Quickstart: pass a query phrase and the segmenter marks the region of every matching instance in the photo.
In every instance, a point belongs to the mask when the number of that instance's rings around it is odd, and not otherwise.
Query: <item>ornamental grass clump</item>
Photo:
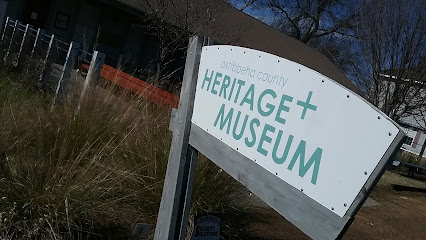
[[[0,239],[128,239],[135,224],[139,222],[155,224],[162,192],[171,138],[171,133],[168,129],[170,109],[154,105],[128,93],[109,86],[91,88],[83,99],[80,110],[76,112],[80,94],[70,94],[69,98],[51,108],[51,96],[26,86],[29,80],[15,73],[0,71]],[[194,190],[192,215],[212,211],[232,200],[234,182],[214,165],[201,157],[198,166],[197,179]]]

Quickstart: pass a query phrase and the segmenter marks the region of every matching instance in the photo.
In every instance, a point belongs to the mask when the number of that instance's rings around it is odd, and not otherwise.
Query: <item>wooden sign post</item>
[[[190,41],[179,107],[172,115],[171,126],[173,138],[155,235],[155,239],[185,239],[187,220],[197,157],[199,151],[255,194],[311,238],[318,239],[337,239],[343,235],[370,192],[382,175],[390,158],[399,148],[405,135],[398,125],[362,98],[331,79],[302,65],[274,55],[259,51],[235,46],[202,46],[202,38],[194,37]]]
[[[201,49],[203,45],[203,39],[200,37],[192,37],[189,43],[184,74],[184,78],[181,92],[179,106],[175,116],[174,121],[170,124],[173,131],[172,145],[169,158],[166,175],[155,234],[155,239],[185,239],[187,221],[182,218],[189,215],[182,210],[188,211],[192,189],[192,182],[198,156],[198,152],[189,145],[189,136],[191,125],[191,120],[198,74],[198,70],[201,54]],[[192,179],[188,182],[190,175]]]

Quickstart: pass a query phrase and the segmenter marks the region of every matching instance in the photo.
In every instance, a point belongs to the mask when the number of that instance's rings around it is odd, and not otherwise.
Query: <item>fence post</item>
[[[0,46],[2,45],[4,40],[7,29],[9,23],[9,19],[11,18],[7,17],[5,23],[1,39]]]
[[[14,36],[17,28],[18,28],[20,21],[16,20],[15,23],[13,31],[11,37],[8,48],[8,50],[7,50],[5,55],[3,59],[3,60],[5,64],[10,53],[11,48],[13,43]]]
[[[45,30],[38,28],[35,39],[31,52],[29,59],[29,64],[27,64],[27,68],[26,73],[28,75],[30,68],[33,64],[31,61],[32,61],[35,50],[38,44],[42,39],[42,36],[45,36],[46,32]]]
[[[61,75],[58,82],[55,95],[53,100],[53,104],[52,107],[55,103],[57,98],[61,98],[65,97],[67,90],[68,85],[71,79],[71,75],[78,53],[79,48],[79,44],[74,42],[71,42],[69,48],[65,62],[62,71]]]
[[[30,57],[32,60],[33,55],[38,44],[41,40],[42,36],[46,34],[46,31],[42,29],[39,28],[37,31],[36,37],[34,43],[31,53]]]
[[[77,115],[79,113],[82,101],[90,84],[97,85],[100,77],[100,74],[106,57],[106,55],[97,51],[95,51],[92,57],[90,66],[86,77],[80,97],[79,103],[75,114]]]
[[[47,51],[42,67],[40,75],[38,82],[38,83],[40,86],[43,80],[44,75],[45,77],[45,71],[48,60],[50,53],[51,48],[53,43],[54,37],[55,37],[53,33],[51,36],[51,37]]]
[[[18,54],[16,58],[16,61],[14,66],[17,67],[19,66],[20,59],[22,54],[23,49],[27,39],[28,30],[30,29],[30,25],[28,23],[25,28],[25,29],[22,39],[20,47]]]

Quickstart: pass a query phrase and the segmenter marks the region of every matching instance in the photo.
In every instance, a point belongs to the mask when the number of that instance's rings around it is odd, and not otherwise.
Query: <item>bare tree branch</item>
[[[350,22],[356,16],[353,12],[354,3],[346,0],[266,0],[263,6],[276,13],[275,18],[274,26],[288,35],[297,39],[305,43],[309,43],[312,39],[343,32],[346,28],[350,27]]]
[[[244,11],[246,8],[251,6],[257,2],[259,0],[247,0],[247,1],[244,6],[243,5],[240,9],[240,11]]]
[[[425,8],[421,1],[415,0],[408,1],[396,0],[381,0],[379,5],[377,0],[373,1],[365,2],[361,9],[358,28],[359,41],[363,60],[370,68],[364,70],[362,78],[367,79],[366,75],[372,74],[374,80],[372,84],[369,96],[370,101],[393,119],[397,121],[401,120],[404,116],[415,111],[425,105],[426,101],[426,84],[422,84],[425,75],[426,69],[424,60],[425,56],[425,40],[426,28],[423,15]]]

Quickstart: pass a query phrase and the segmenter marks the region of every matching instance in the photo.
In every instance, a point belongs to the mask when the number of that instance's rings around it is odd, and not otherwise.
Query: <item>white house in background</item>
[[[423,103],[418,108],[414,110],[413,114],[404,116],[399,119],[398,122],[404,130],[407,136],[401,148],[403,150],[410,153],[414,154],[418,156],[422,153],[422,157],[426,158],[426,152],[423,146],[426,144],[426,107],[425,105],[426,101],[418,101]],[[415,91],[412,91],[417,93],[416,98],[426,100],[426,85],[424,77],[421,81],[413,81],[414,84],[412,88],[417,90],[420,88],[419,92]],[[390,88],[391,93],[395,86],[391,84],[398,79],[396,77],[385,74],[379,74],[389,83],[391,83]],[[411,80],[402,80],[408,82]]]
[[[421,151],[424,144],[426,144],[426,134],[424,130],[426,127],[423,125],[426,123],[420,121],[416,121],[415,117],[414,116],[410,116],[402,119],[399,123],[402,127],[407,135],[407,138],[406,138],[404,143],[401,148],[405,151],[412,153],[416,155],[419,155]],[[426,158],[426,151],[423,152],[423,157]]]

